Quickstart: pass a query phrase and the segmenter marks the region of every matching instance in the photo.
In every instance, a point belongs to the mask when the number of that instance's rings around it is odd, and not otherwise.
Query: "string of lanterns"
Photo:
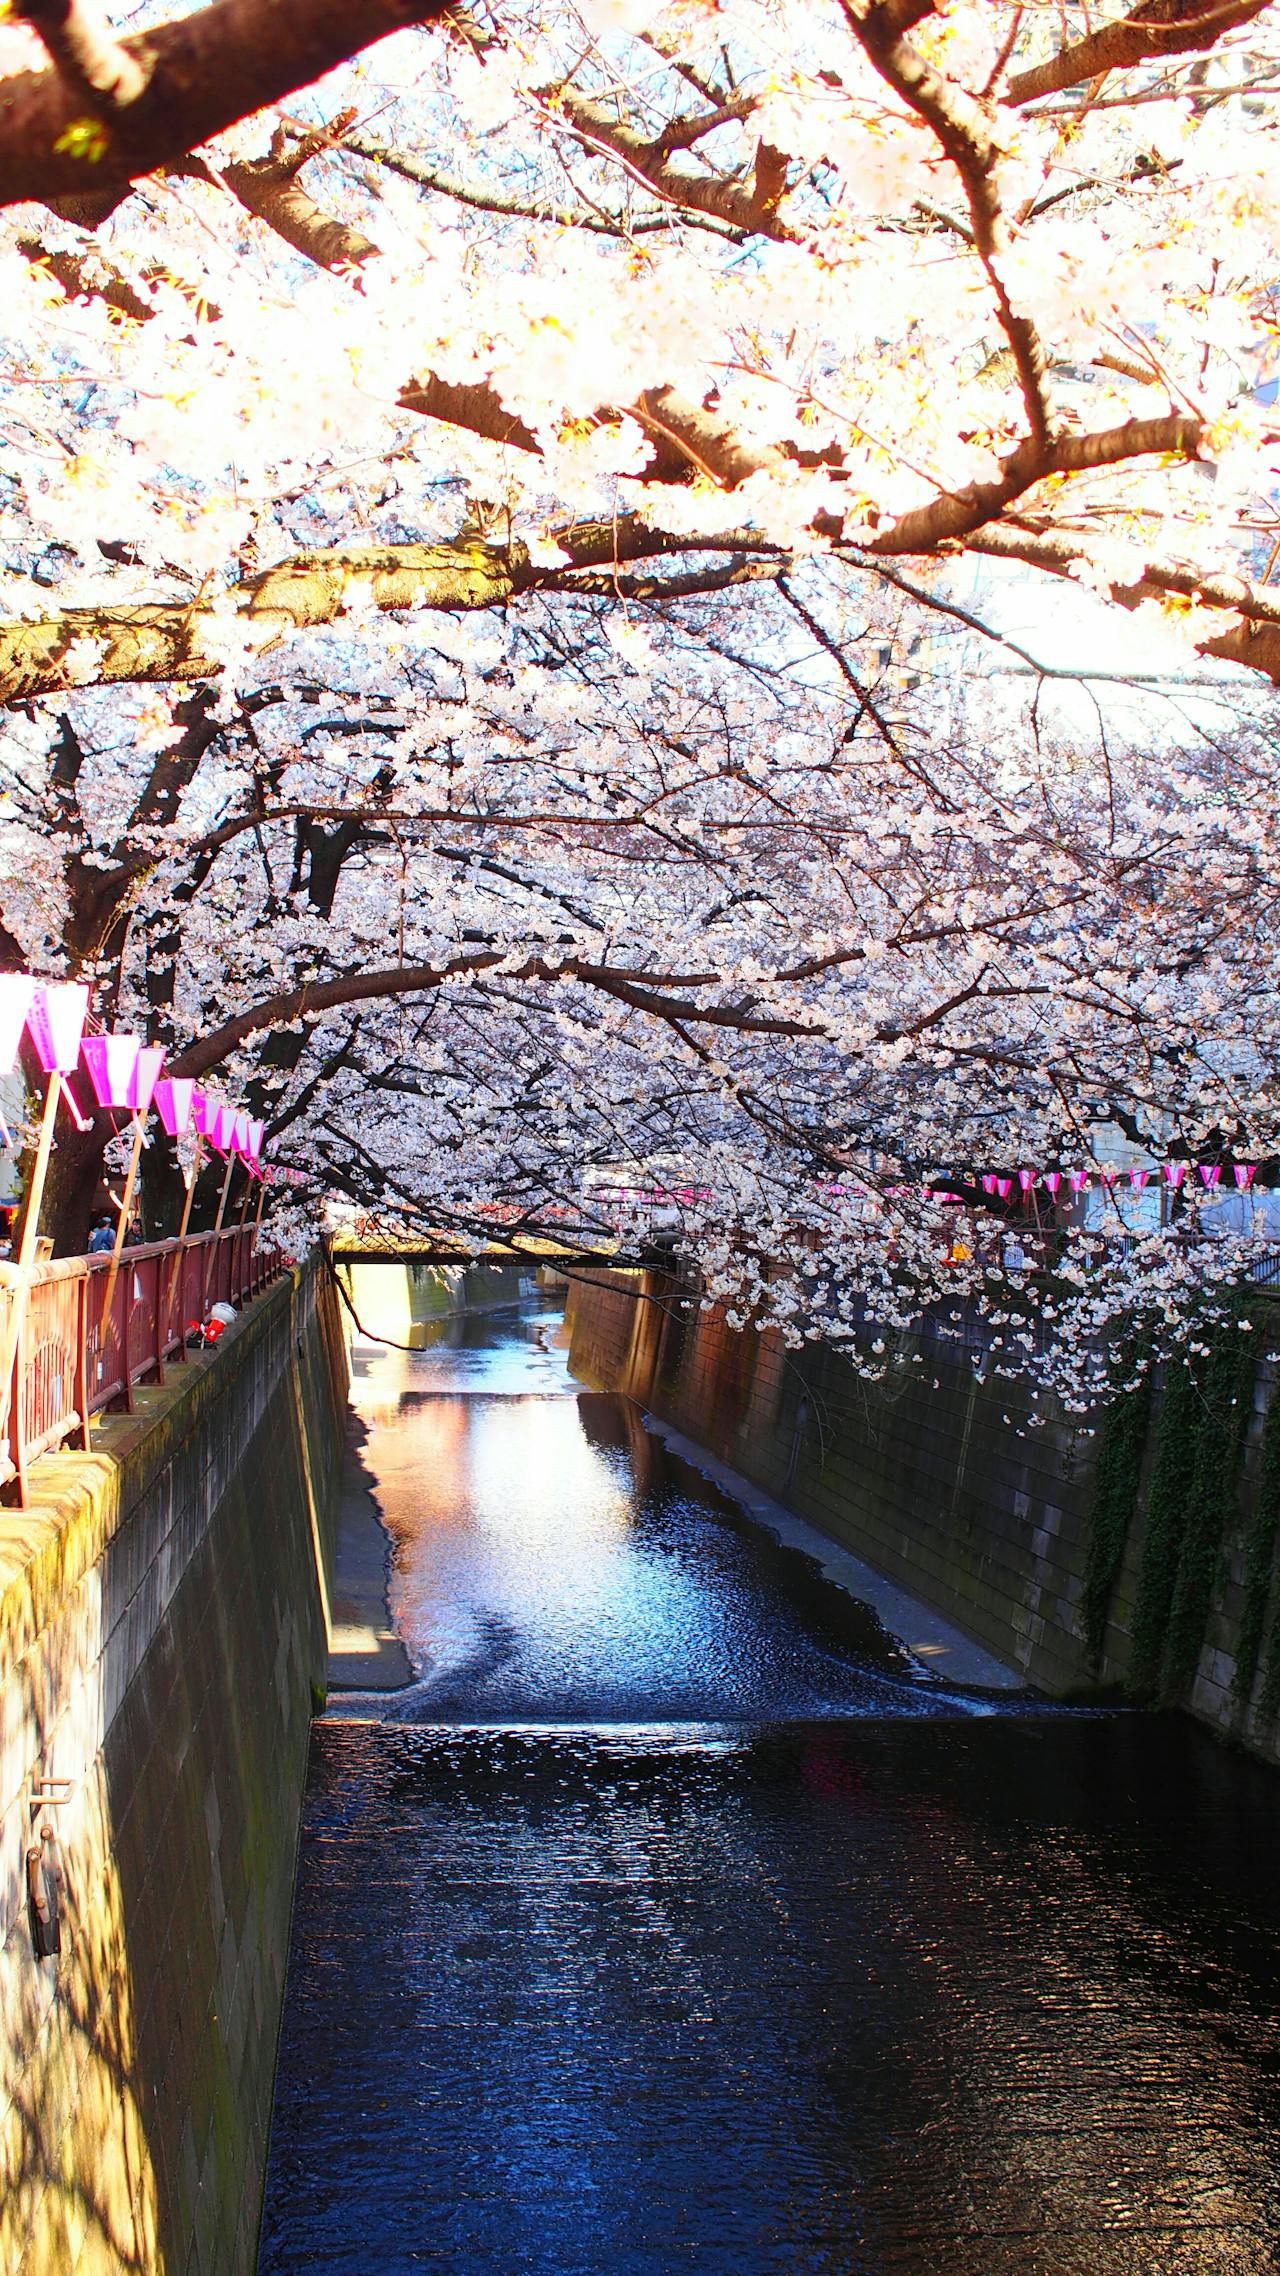
[[[982,1173],[980,1180],[983,1193],[990,1198],[1009,1199],[1016,1189],[1024,1201],[1042,1186],[1054,1200],[1065,1185],[1077,1197],[1096,1181],[1110,1195],[1126,1183],[1133,1192],[1141,1194],[1149,1184],[1164,1185],[1173,1193],[1197,1175],[1206,1194],[1222,1189],[1226,1170],[1230,1170],[1235,1189],[1242,1193],[1252,1190],[1258,1169],[1256,1163],[1200,1163],[1178,1160],[1153,1168],[1120,1169],[1109,1165],[1040,1172],[1024,1168],[1013,1175]],[[678,1202],[686,1204],[714,1199],[713,1189],[685,1185],[673,1186],[612,1184],[595,1188],[598,1198],[607,1202]],[[919,1190],[925,1200],[957,1204],[965,1199],[961,1193],[927,1180],[919,1187],[898,1183],[882,1189],[891,1198]],[[868,1185],[825,1184],[817,1189],[826,1197],[861,1196],[875,1190]]]
[[[271,1173],[261,1160],[266,1123],[215,1099],[191,1079],[162,1076],[166,1052],[131,1033],[86,1034],[90,990],[80,982],[43,983],[27,973],[0,973],[0,1077],[13,1072],[25,1033],[48,1080],[35,1155],[19,1267],[30,1265],[59,1103],[63,1104],[79,1131],[91,1125],[70,1085],[70,1076],[83,1072],[99,1109],[125,1112],[133,1117],[133,1144],[118,1218],[115,1252],[117,1260],[128,1221],[149,1111],[155,1110],[169,1138],[196,1135],[181,1232],[187,1231],[201,1154],[206,1144],[227,1160],[215,1231],[221,1229],[234,1163],[240,1160],[250,1178],[267,1182]],[[0,1123],[6,1143],[12,1134]]]

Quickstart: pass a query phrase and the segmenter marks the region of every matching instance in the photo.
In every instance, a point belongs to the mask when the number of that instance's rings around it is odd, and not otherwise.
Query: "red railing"
[[[284,1270],[284,1256],[249,1230],[234,1230],[124,1249],[114,1277],[110,1255],[64,1259],[37,1266],[28,1291],[10,1371],[5,1442],[0,1448],[0,1486],[16,1479],[20,1504],[27,1505],[30,1464],[74,1434],[81,1447],[89,1443],[88,1419],[116,1401],[132,1412],[134,1384],[147,1377],[163,1384],[166,1360],[185,1360],[187,1336],[218,1301],[238,1303],[256,1294]],[[16,1274],[0,1286],[0,1354],[11,1348]]]

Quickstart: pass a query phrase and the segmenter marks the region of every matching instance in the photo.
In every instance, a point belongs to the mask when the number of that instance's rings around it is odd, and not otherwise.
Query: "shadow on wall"
[[[102,1451],[41,1464],[42,1501],[27,1512],[0,1512],[0,1681],[4,1730],[0,1799],[5,1937],[0,1985],[0,2276],[251,2275],[254,2259],[309,1721],[326,1647],[322,1585],[338,1471],[345,1364],[332,1293],[304,1272],[264,1297],[217,1350],[101,1432]],[[25,1881],[35,1781],[67,1781],[71,1791],[34,1818],[52,1827],[66,1875],[60,1953],[37,1959]]]

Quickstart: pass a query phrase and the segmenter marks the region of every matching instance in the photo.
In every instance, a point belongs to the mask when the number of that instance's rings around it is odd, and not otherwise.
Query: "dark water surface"
[[[259,2271],[512,2276],[820,2271],[826,2276],[1269,2276],[1280,2268],[1280,1783],[1175,1719],[1041,1714],[969,1699],[928,1681],[802,1559],[772,1547],[719,1494],[638,1430],[621,1402],[573,1396],[544,1318],[469,1326],[460,1348],[371,1360],[355,1390],[397,1552],[392,1603],[420,1680],[388,1703],[351,1700],[315,1728]]]

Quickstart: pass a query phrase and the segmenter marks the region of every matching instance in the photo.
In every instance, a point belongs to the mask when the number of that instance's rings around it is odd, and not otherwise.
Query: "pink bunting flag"
[[[1216,1187],[1220,1180],[1221,1172],[1219,1165],[1201,1164],[1199,1168],[1199,1175],[1204,1186],[1208,1189]]]
[[[129,1090],[135,1071],[141,1047],[140,1039],[135,1033],[118,1033],[84,1038],[80,1050],[97,1105],[103,1108],[125,1108],[129,1103]]]
[[[23,1030],[26,1024],[36,990],[36,981],[26,974],[6,973],[0,976],[0,1075],[10,1073],[15,1065]]]
[[[1256,1165],[1236,1163],[1234,1170],[1235,1184],[1239,1190],[1246,1191],[1251,1187],[1256,1173]]]
[[[1164,1178],[1172,1190],[1177,1190],[1183,1181],[1187,1165],[1183,1162],[1169,1161],[1164,1166]]]

